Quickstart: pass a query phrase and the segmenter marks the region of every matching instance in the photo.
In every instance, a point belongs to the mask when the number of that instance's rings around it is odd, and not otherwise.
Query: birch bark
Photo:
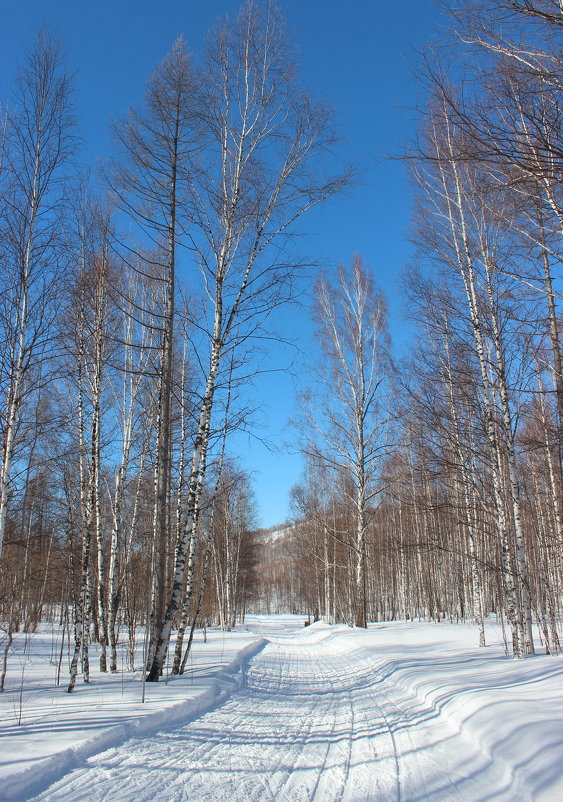
[[[6,369],[0,376],[2,414],[0,418],[2,442],[0,469],[0,556],[2,552],[9,500],[10,480],[15,443],[23,405],[30,390],[26,383],[27,377],[46,356],[47,345],[53,334],[51,327],[56,311],[56,294],[60,279],[53,256],[55,241],[61,223],[64,197],[61,174],[74,148],[73,121],[70,99],[70,81],[63,68],[60,44],[41,32],[34,48],[28,55],[17,75],[14,109],[6,116],[2,145],[2,177],[0,201],[6,211],[4,237],[8,268],[1,277],[0,288],[8,302],[5,315],[0,321]]]
[[[176,544],[174,574],[168,603],[148,679],[156,682],[162,670],[174,619],[182,601],[184,589],[192,586],[194,548],[217,382],[226,349],[234,349],[252,335],[272,309],[286,298],[296,266],[267,261],[268,251],[285,240],[287,229],[304,213],[342,188],[350,179],[348,174],[320,181],[313,170],[332,135],[327,115],[319,106],[313,118],[311,106],[292,81],[280,16],[269,5],[264,12],[251,3],[244,8],[235,22],[219,27],[208,53],[202,119],[210,142],[201,157],[204,163],[190,186],[193,213],[194,243],[202,270],[206,294],[210,303],[209,354],[189,479],[186,522]],[[281,151],[274,156],[274,140]]]

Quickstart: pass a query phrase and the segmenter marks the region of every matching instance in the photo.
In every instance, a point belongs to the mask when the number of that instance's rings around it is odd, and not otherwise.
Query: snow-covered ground
[[[303,629],[303,617],[253,616],[242,631],[231,633],[210,632],[205,645],[199,632],[188,674],[147,687],[148,701],[140,703],[140,677],[93,675],[90,686],[80,686],[71,697],[54,684],[55,668],[49,661],[51,635],[45,631],[31,639],[26,655],[15,651],[7,690],[1,697],[0,795],[1,799],[82,800],[202,800],[217,801],[382,800],[386,801],[493,800],[560,802],[563,798],[563,658],[539,656],[516,662],[505,658],[497,625],[488,626],[489,647],[476,649],[477,631],[468,625],[402,622],[371,625],[368,631],[318,624]]]

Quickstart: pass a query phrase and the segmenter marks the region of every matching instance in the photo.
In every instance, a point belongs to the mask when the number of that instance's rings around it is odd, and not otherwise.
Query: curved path
[[[468,743],[454,728],[413,699],[409,699],[378,670],[382,663],[371,650],[353,646],[341,631],[312,629],[294,635],[270,636],[264,649],[249,663],[243,687],[234,693],[224,704],[184,726],[146,738],[133,739],[89,759],[86,764],[57,782],[36,799],[53,801],[86,800],[90,802],[204,800],[211,802],[294,802],[338,800],[404,802],[419,800],[467,800],[504,798],[500,787],[496,796],[481,796],[484,787],[493,792],[495,769],[475,744]],[[477,788],[470,778],[479,777]]]

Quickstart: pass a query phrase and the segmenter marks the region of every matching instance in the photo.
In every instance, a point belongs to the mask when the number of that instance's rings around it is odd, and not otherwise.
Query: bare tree
[[[506,305],[514,297],[499,290],[504,271],[496,269],[505,259],[503,231],[495,225],[484,199],[487,192],[487,178],[478,165],[467,159],[465,134],[453,121],[445,93],[441,93],[429,119],[425,158],[416,174],[428,201],[430,227],[421,228],[421,238],[429,244],[442,265],[461,281],[459,287],[466,301],[481,378],[481,387],[494,484],[498,527],[504,558],[504,574],[507,600],[513,631],[515,656],[533,653],[530,589],[522,517],[520,486],[517,473],[516,430],[518,418],[512,386],[510,349],[518,342],[504,322],[509,311]],[[511,511],[506,509],[503,480],[506,475]],[[527,361],[525,357],[521,363],[525,375]]]
[[[336,286],[331,286],[325,276],[317,282],[315,316],[318,327],[321,355],[316,386],[307,396],[305,404],[304,427],[314,436],[305,450],[319,462],[327,464],[349,480],[349,502],[353,505],[355,530],[349,542],[354,555],[354,618],[356,626],[366,626],[366,539],[369,511],[382,488],[379,479],[382,459],[390,453],[390,413],[386,396],[389,367],[385,304],[382,297],[376,290],[359,257],[355,257],[350,272],[340,267]]]
[[[112,521],[109,552],[107,602],[108,614],[108,641],[110,649],[110,671],[117,672],[117,617],[123,594],[124,571],[131,548],[132,533],[127,531],[130,527],[134,528],[138,504],[137,495],[128,516],[126,505],[130,483],[135,467],[141,474],[150,441],[146,434],[154,417],[151,368],[153,363],[154,331],[152,324],[154,311],[150,299],[152,282],[142,275],[142,262],[132,267],[124,266],[120,279],[116,279],[119,302],[120,327],[115,334],[118,346],[119,369],[112,377],[112,394],[115,399],[117,428],[119,432],[120,455],[116,467],[111,499],[111,517]],[[140,489],[140,482],[136,481],[136,495]]]
[[[87,663],[89,629],[91,624],[100,646],[100,671],[107,671],[108,620],[105,549],[105,522],[102,514],[103,480],[102,476],[103,412],[108,383],[106,375],[114,333],[114,323],[109,300],[112,267],[109,256],[109,213],[86,196],[79,213],[76,281],[71,305],[67,311],[69,321],[66,333],[69,366],[75,391],[77,427],[75,437],[78,465],[82,552],[82,574],[80,591],[76,595],[75,624],[75,655],[69,690],[74,686],[78,655],[81,654],[83,663]],[[85,671],[86,682],[89,674]]]
[[[324,178],[320,170],[323,158],[335,138],[329,113],[320,104],[313,104],[297,85],[281,13],[271,4],[260,10],[250,1],[235,20],[219,27],[209,45],[203,80],[202,117],[207,146],[202,149],[199,170],[195,171],[191,187],[193,198],[193,244],[196,249],[210,303],[208,368],[201,404],[189,481],[188,520],[177,542],[174,581],[149,680],[157,681],[162,669],[174,616],[181,602],[185,579],[186,559],[197,530],[200,497],[206,466],[213,405],[222,356],[251,334],[265,317],[290,294],[298,263],[281,254],[292,224],[307,211],[337,193],[350,181],[349,173]]]
[[[144,111],[131,111],[126,121],[114,125],[114,134],[121,153],[105,173],[117,204],[133,224],[138,239],[121,243],[121,251],[126,261],[140,258],[145,267],[140,270],[151,279],[160,296],[160,310],[153,312],[153,326],[159,338],[159,355],[155,370],[158,376],[159,391],[155,464],[154,553],[152,581],[151,643],[149,653],[154,653],[164,611],[167,556],[167,549],[171,534],[172,400],[178,247],[187,224],[186,201],[190,176],[191,154],[198,136],[198,126],[194,101],[195,85],[193,73],[183,40],[179,39],[151,77],[147,87]]]
[[[10,488],[10,477],[16,440],[25,401],[36,389],[29,378],[37,372],[43,360],[52,355],[52,325],[57,309],[59,282],[65,266],[61,224],[65,193],[64,170],[75,147],[74,125],[70,80],[63,66],[61,43],[41,31],[34,47],[19,70],[15,85],[14,101],[2,131],[2,168],[0,176],[0,207],[2,211],[2,228],[0,325],[1,329],[0,377],[2,450],[0,472],[0,554],[3,543]]]

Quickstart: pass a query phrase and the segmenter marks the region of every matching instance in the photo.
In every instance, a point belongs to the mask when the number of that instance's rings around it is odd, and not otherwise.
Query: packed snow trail
[[[456,730],[455,726],[384,677],[383,662],[361,636],[338,628],[312,627],[293,635],[269,636],[269,642],[249,664],[243,684],[223,705],[180,727],[146,738],[133,739],[90,758],[85,765],[64,777],[36,799],[60,802],[71,800],[135,802],[190,800],[263,802],[350,801],[419,802],[423,800],[527,800],[525,788],[515,792],[514,778]]]

